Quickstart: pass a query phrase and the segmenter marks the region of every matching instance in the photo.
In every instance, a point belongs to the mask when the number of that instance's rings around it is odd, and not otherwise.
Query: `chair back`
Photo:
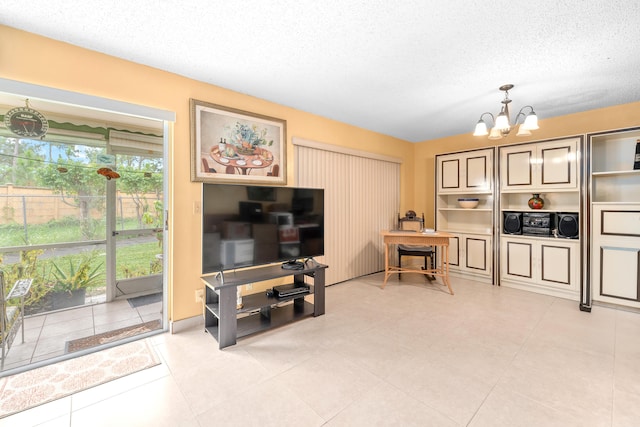
[[[409,230],[421,232],[424,227],[424,214],[419,217],[412,211],[408,211],[402,219],[398,214],[398,230]]]
[[[417,216],[414,211],[408,211],[402,219],[398,214],[398,229],[403,230],[421,232],[424,228],[424,214]],[[422,256],[425,252],[430,254],[434,249],[430,246],[426,246],[406,244],[401,244],[397,246],[399,255],[418,255]]]

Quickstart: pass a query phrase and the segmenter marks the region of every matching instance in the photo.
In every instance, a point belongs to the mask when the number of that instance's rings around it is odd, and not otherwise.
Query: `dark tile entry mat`
[[[161,302],[163,293],[156,293],[154,294],[146,295],[138,297],[131,298],[127,300],[132,308],[136,308],[142,306],[154,303]]]

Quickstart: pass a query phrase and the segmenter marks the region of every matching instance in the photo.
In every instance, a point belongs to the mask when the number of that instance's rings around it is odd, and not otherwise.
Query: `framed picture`
[[[242,182],[260,184],[286,184],[286,121],[275,118],[196,100],[190,98],[191,126],[191,180],[202,182]]]

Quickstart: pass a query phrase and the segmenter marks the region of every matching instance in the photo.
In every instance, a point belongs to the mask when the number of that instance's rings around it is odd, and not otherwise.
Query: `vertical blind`
[[[325,236],[325,256],[317,260],[330,266],[326,273],[326,284],[332,284],[384,270],[384,247],[379,232],[384,229],[395,228],[399,205],[400,173],[400,159],[345,149],[337,146],[300,139],[294,137],[296,186],[304,187],[321,188],[325,189],[325,216],[324,220]]]

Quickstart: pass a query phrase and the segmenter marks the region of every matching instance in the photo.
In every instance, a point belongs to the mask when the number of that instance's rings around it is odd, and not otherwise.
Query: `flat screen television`
[[[324,255],[324,190],[307,188],[256,186],[228,184],[204,183],[202,197],[203,228],[202,245],[202,274],[210,273],[237,268],[282,262],[287,262]]]

